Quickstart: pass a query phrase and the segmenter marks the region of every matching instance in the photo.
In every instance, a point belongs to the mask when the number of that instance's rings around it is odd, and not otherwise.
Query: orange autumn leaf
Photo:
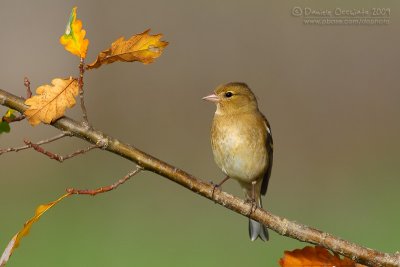
[[[26,100],[25,103],[29,107],[24,113],[27,117],[30,124],[34,126],[42,122],[49,124],[50,123],[56,120],[64,115],[66,108],[71,108],[76,104],[75,98],[78,94],[79,90],[78,81],[72,78],[64,79],[57,78],[52,80],[52,85],[43,85],[37,88],[36,95]]]
[[[148,34],[150,30],[147,30],[142,33],[133,36],[126,40],[122,37],[113,42],[110,48],[100,52],[95,62],[87,65],[87,69],[97,68],[105,64],[109,64],[117,61],[126,62],[132,62],[137,61],[141,62],[145,64],[151,63],[162,54],[163,49],[168,45],[168,42],[159,40],[164,36],[161,34],[152,35]]]
[[[86,57],[87,50],[89,43],[89,39],[84,39],[86,32],[82,27],[82,22],[76,18],[76,11],[77,7],[74,7],[71,12],[66,28],[65,33],[60,38],[60,44],[64,45],[65,49],[73,54],[78,56],[82,58]]]
[[[345,257],[341,258],[338,254],[333,254],[328,250],[320,246],[310,247],[312,246],[307,246],[302,249],[296,249],[292,251],[284,251],[284,257],[280,259],[279,263],[281,267],[313,267],[311,266],[320,267],[353,267],[360,266],[350,259]]]
[[[30,229],[33,224],[39,220],[41,216],[51,208],[58,203],[63,199],[71,195],[70,193],[67,193],[56,200],[52,202],[38,206],[33,217],[25,223],[23,227],[11,240],[4,251],[0,258],[0,266],[5,266],[15,249],[19,246],[21,239],[25,236],[29,234]]]

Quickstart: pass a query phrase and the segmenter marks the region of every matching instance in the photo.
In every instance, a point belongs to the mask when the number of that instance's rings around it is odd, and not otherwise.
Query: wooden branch
[[[4,116],[3,115],[2,120],[8,122],[6,123],[11,123],[20,121],[25,119],[26,116],[23,114],[22,114],[17,117],[12,118],[8,118]],[[24,79],[24,85],[26,88],[26,98],[30,98],[32,95],[32,93],[30,87],[30,82],[28,78],[26,76]]]
[[[352,259],[357,262],[371,266],[389,266],[396,267],[400,266],[400,251],[393,254],[381,252],[358,245],[324,232],[289,220],[258,208],[249,215],[252,208],[251,203],[247,203],[241,199],[219,190],[213,190],[214,186],[160,160],[116,139],[101,132],[81,124],[67,117],[63,117],[51,124],[62,131],[66,131],[77,137],[85,140],[102,148],[134,162],[146,170],[151,171],[179,184],[194,192],[238,213],[258,221],[279,234],[288,237],[313,244],[317,244]],[[16,110],[22,113],[27,109],[23,99],[9,93],[0,89],[0,104]]]

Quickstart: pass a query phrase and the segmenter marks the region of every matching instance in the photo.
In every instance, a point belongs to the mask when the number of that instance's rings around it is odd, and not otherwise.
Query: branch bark
[[[371,266],[387,266],[400,267],[400,251],[393,254],[381,252],[355,244],[327,233],[311,227],[287,220],[287,219],[258,208],[251,213],[252,206],[251,203],[247,203],[243,200],[220,190],[214,190],[214,185],[203,181],[177,168],[141,151],[133,146],[123,143],[116,139],[92,128],[85,124],[80,123],[67,117],[62,117],[51,125],[62,131],[68,132],[77,137],[85,140],[102,148],[136,163],[144,169],[158,174],[183,186],[188,189],[221,205],[235,212],[258,221],[279,234],[285,236],[301,241],[319,245],[350,258],[359,263]],[[0,89],[0,104],[16,110],[22,113],[29,107],[24,104],[24,99],[11,94],[5,91]]]

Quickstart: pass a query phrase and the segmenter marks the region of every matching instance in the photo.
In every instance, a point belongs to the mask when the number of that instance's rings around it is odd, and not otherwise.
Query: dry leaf
[[[109,64],[118,61],[126,62],[130,62],[139,61],[145,64],[151,63],[160,56],[163,50],[169,43],[164,41],[159,40],[164,36],[162,34],[152,35],[147,34],[151,30],[147,30],[142,33],[133,36],[127,40],[122,37],[112,43],[111,47],[106,50],[102,51],[98,56],[95,62],[87,65],[87,69],[97,68],[105,64]]]
[[[318,246],[313,247],[307,246],[302,249],[298,249],[291,251],[284,251],[284,257],[280,259],[279,263],[281,267],[313,267],[311,266],[320,267],[356,267],[356,263],[350,259],[345,257],[344,256],[342,260],[338,254],[333,254],[328,250],[322,247]]]
[[[29,234],[30,229],[33,224],[33,223],[37,222],[42,215],[51,208],[58,203],[63,199],[71,195],[72,194],[68,193],[59,198],[55,201],[45,204],[38,206],[33,217],[25,223],[23,228],[13,237],[7,246],[2,255],[0,258],[0,266],[4,266],[7,262],[15,249],[18,247],[20,242],[23,237]]]
[[[70,79],[63,79],[57,78],[52,80],[52,85],[43,85],[37,88],[36,93],[38,94],[26,100],[24,104],[30,106],[24,113],[27,117],[30,124],[34,126],[42,122],[49,124],[64,115],[66,108],[70,108],[74,106],[76,102],[75,99],[79,91],[78,83],[76,79],[68,78]]]
[[[73,54],[78,56],[82,58],[86,57],[87,50],[89,43],[89,39],[84,39],[86,32],[82,27],[82,22],[76,19],[76,11],[77,7],[74,7],[71,12],[66,28],[65,33],[60,38],[60,44],[64,45],[65,49]]]

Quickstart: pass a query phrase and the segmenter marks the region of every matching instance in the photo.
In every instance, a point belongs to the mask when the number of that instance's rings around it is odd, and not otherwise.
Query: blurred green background
[[[119,1],[3,1],[0,5],[0,88],[24,96],[23,77],[29,76],[33,88],[50,82],[52,78],[77,74],[78,59],[65,51],[58,41],[64,30],[71,9],[75,4],[90,41],[88,62],[120,36],[129,36],[151,27],[154,33],[163,33],[170,44],[160,59],[151,65],[115,63],[87,73],[85,79],[86,101],[90,120],[96,128],[206,180],[218,181],[224,176],[214,163],[209,142],[209,131],[215,107],[200,100],[219,84],[231,81],[246,81],[258,97],[261,111],[270,119],[275,143],[274,166],[265,205],[273,213],[312,226],[357,243],[387,252],[399,251],[400,223],[399,207],[400,167],[400,105],[399,74],[400,66],[399,1],[227,1]],[[307,245],[273,233],[269,243],[248,241],[247,219],[221,207],[155,174],[142,173],[115,191],[95,197],[79,196],[65,200],[49,212],[37,223],[11,259],[8,266],[274,266],[285,251]],[[95,151],[60,164],[32,151],[5,154],[0,157],[0,201],[1,205],[0,244],[1,251],[39,205],[57,199],[67,187],[92,188],[110,184],[134,168],[134,164],[107,152]],[[352,9],[391,8],[390,25],[374,26],[308,26],[303,24],[303,18],[291,16],[292,7],[323,9],[345,8]],[[35,141],[55,135],[57,131],[47,126],[30,127],[26,122],[13,124],[12,134],[0,136],[0,148],[21,145],[24,138]],[[45,147],[57,153],[66,154],[87,145],[79,140],[67,139]],[[239,185],[229,181],[223,190],[242,196]],[[80,119],[79,107],[68,112],[69,116]]]

